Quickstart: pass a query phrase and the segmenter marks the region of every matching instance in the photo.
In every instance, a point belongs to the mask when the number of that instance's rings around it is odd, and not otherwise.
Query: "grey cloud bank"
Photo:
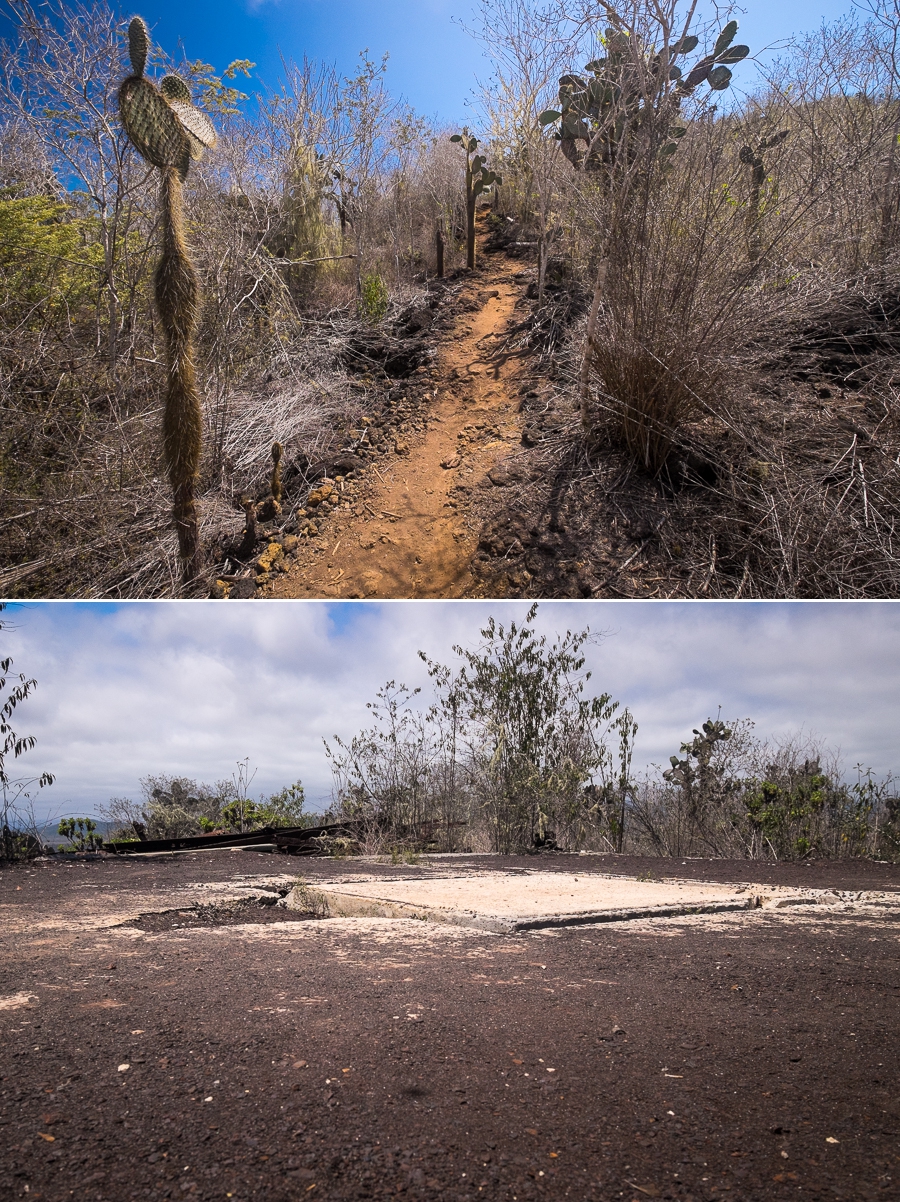
[[[148,602],[127,604],[37,603],[9,608],[3,616],[17,627],[0,634],[1,654],[14,656],[14,668],[38,679],[38,690],[17,715],[16,730],[37,736],[37,747],[16,766],[24,775],[50,769],[58,780],[41,798],[41,812],[90,813],[112,795],[137,795],[140,776],[164,771],[210,781],[231,775],[236,761],[247,756],[258,771],[253,790],[271,791],[300,777],[314,807],[329,800],[330,776],[322,740],[336,734],[347,738],[370,721],[366,704],[389,678],[428,691],[425,670],[416,653],[452,663],[452,644],[474,645],[489,614],[504,623],[523,620],[529,606],[519,602],[265,603]],[[900,609],[893,603],[712,603],[544,602],[536,626],[547,635],[588,626],[603,637],[586,649],[595,687],[628,705],[640,725],[635,756],[637,766],[665,762],[694,727],[721,708],[725,718],[753,718],[760,734],[780,736],[803,727],[843,751],[848,768],[860,760],[881,774],[900,768],[897,751]]]

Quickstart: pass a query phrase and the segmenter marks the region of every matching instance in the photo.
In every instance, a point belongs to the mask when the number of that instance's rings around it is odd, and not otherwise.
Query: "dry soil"
[[[97,860],[2,871],[0,884],[0,1197],[22,1199],[454,1199],[734,1200],[898,1198],[900,931],[889,911],[855,903],[612,923],[507,936],[407,920],[352,919],[306,920],[271,904],[302,870],[313,881],[429,879],[438,868],[353,862],[302,862],[242,850],[134,861]],[[765,879],[778,886],[900,892],[897,867],[859,863],[801,866],[628,860],[609,856],[577,858],[578,874],[594,871],[728,883]],[[489,860],[493,870],[572,872],[571,856]],[[488,860],[454,860],[454,871],[483,872]]]

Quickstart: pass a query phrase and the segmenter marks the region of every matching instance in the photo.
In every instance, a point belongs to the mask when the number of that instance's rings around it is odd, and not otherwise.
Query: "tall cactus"
[[[751,170],[746,222],[748,255],[751,262],[756,262],[760,257],[762,248],[761,231],[763,208],[761,201],[762,188],[766,178],[766,169],[762,154],[784,142],[790,134],[790,130],[783,130],[766,138],[761,139],[756,148],[744,144],[739,153],[739,160]]]
[[[202,442],[202,412],[195,374],[193,337],[200,305],[200,283],[190,258],[184,233],[183,183],[192,159],[199,159],[205,149],[215,145],[216,133],[208,117],[192,105],[187,83],[175,74],[164,77],[158,89],[144,74],[150,46],[149,30],[141,17],[134,17],[128,28],[128,47],[133,73],[123,81],[118,94],[120,116],[128,137],[139,154],[161,172],[162,253],[154,276],[154,295],[165,338],[168,378],[163,424],[164,457],[174,500],[174,515],[184,582],[188,583],[200,573],[202,562],[195,495]]]
[[[450,141],[461,145],[466,155],[465,182],[467,229],[467,268],[474,271],[475,265],[475,215],[477,198],[492,185],[503,183],[500,175],[486,168],[484,156],[475,153],[479,144],[477,139],[464,127],[461,133],[451,136]]]

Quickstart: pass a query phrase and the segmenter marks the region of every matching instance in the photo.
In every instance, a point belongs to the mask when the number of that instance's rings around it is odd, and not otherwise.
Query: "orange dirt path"
[[[495,352],[496,344],[510,324],[522,286],[511,278],[519,266],[496,255],[469,285],[476,295],[490,292],[477,312],[462,313],[444,338],[428,377],[435,401],[423,413],[425,430],[409,439],[407,453],[387,455],[366,470],[367,488],[348,510],[338,510],[329,517],[324,539],[303,544],[288,570],[266,587],[263,595],[278,598],[316,597],[449,598],[478,595],[478,583],[469,569],[478,541],[478,522],[450,492],[458,483],[476,487],[493,467],[512,453],[520,442],[522,425],[514,377],[518,362]]]

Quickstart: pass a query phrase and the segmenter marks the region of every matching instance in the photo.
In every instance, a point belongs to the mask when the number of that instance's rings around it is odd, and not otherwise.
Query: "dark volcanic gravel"
[[[813,912],[817,907],[629,923],[511,936],[387,920],[304,921],[273,906],[245,905],[205,924],[166,892],[242,876],[301,872],[312,878],[373,871],[373,865],[223,852],[136,861],[107,860],[0,871],[0,1198],[59,1199],[265,1198],[580,1199],[866,1199],[900,1197],[898,1055],[900,935],[896,920],[874,910]],[[455,860],[458,866],[621,872],[859,890],[900,888],[900,868],[866,863],[795,865],[548,856]],[[172,913],[116,928],[109,916],[135,889]],[[422,864],[378,867],[387,876],[429,874]],[[79,922],[90,901],[105,923]],[[30,994],[28,1006],[6,1001]]]

